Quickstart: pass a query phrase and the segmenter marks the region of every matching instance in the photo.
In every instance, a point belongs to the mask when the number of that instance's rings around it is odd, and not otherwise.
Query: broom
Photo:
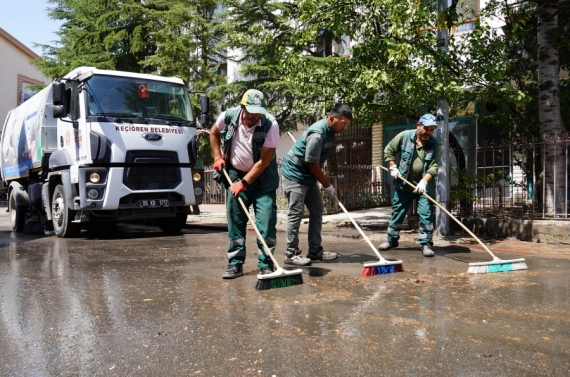
[[[302,284],[303,282],[301,269],[291,270],[286,270],[280,267],[278,263],[274,257],[257,227],[254,220],[239,195],[237,198],[243,210],[246,214],[250,222],[263,246],[263,252],[265,255],[270,257],[277,269],[273,272],[269,274],[258,274],[257,276],[258,280],[256,286],[256,290],[266,290],[275,288],[279,288]],[[232,182],[228,174],[225,169],[222,169],[225,176],[231,186]]]
[[[333,196],[337,201],[339,205],[345,213],[349,218],[353,224],[363,237],[374,252],[378,257],[379,261],[375,262],[365,263],[363,265],[363,269],[360,276],[373,276],[375,275],[392,273],[404,271],[402,261],[398,260],[385,260],[379,252],[374,246],[369,239],[364,233],[340,201],[336,195]]]
[[[339,205],[344,212],[369,245],[376,255],[378,256],[379,260],[378,262],[364,263],[363,265],[364,267],[361,273],[361,276],[372,276],[381,274],[385,274],[398,272],[402,272],[403,268],[402,261],[397,260],[393,261],[389,261],[385,259],[381,255],[368,238],[340,201],[336,195],[333,196],[337,201]],[[292,134],[289,131],[288,134],[294,142],[296,141]]]
[[[468,273],[474,273],[472,274],[482,273],[503,272],[508,271],[523,270],[528,269],[524,258],[521,258],[509,260],[503,260],[499,258],[477,237],[462,223],[442,206],[433,199],[425,192],[422,194],[441,209],[470,235],[489,253],[493,260],[489,262],[483,262],[469,263]],[[403,180],[407,184],[415,189],[417,187],[405,179],[399,174],[398,178]],[[383,169],[389,172],[389,170],[383,166],[379,166]]]

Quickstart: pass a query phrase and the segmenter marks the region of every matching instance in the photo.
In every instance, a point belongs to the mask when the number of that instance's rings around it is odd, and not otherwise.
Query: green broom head
[[[256,288],[258,290],[266,290],[270,289],[288,287],[290,286],[303,284],[302,275],[294,275],[290,276],[284,276],[276,278],[268,279],[260,279],[257,281]]]
[[[277,270],[270,274],[258,275],[258,280],[256,286],[256,290],[266,290],[270,289],[288,287],[290,286],[303,284],[302,273],[302,269],[290,270],[285,270],[280,267]]]
[[[519,259],[509,260],[503,260],[497,259],[490,262],[471,263],[469,264],[468,273],[479,274],[484,273],[505,272],[521,270],[525,270],[528,268],[523,257]]]
[[[364,264],[364,267],[361,273],[361,276],[373,276],[377,275],[394,273],[399,272],[404,272],[402,261],[392,261],[382,260],[375,263],[368,263]]]

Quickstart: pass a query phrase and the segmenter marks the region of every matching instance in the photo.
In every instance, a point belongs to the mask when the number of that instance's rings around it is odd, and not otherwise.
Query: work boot
[[[301,256],[301,250],[297,248],[298,249],[287,249],[285,255],[284,263],[287,264],[299,266],[306,266],[311,264],[311,259],[307,258]]]
[[[433,257],[435,254],[433,250],[432,249],[430,244],[423,244],[421,245],[422,251],[422,253],[424,257]]]
[[[233,279],[244,275],[243,271],[243,267],[242,264],[229,264],[226,270],[223,274],[223,279]]]
[[[260,275],[264,275],[273,273],[274,271],[272,267],[267,266],[267,267],[260,268]]]
[[[319,247],[318,249],[312,251],[310,250],[307,256],[311,261],[322,261],[326,262],[334,260],[338,258],[338,254],[333,252],[327,252],[323,250],[323,247]]]
[[[384,251],[389,250],[393,248],[397,248],[399,246],[399,242],[396,240],[392,240],[394,241],[387,241],[381,244],[377,247],[379,249],[377,250]]]

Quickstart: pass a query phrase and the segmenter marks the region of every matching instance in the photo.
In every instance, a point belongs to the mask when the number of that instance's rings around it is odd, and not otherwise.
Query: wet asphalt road
[[[166,236],[154,228],[120,226],[120,233],[65,239],[54,237],[16,236],[8,231],[8,220],[3,211],[0,217],[0,376],[506,376],[570,376],[570,321],[569,260],[527,258],[528,271],[469,275],[467,262],[488,260],[488,254],[457,247],[438,250],[435,258],[423,258],[414,243],[403,243],[398,250],[384,253],[384,257],[401,259],[406,272],[360,278],[361,262],[377,260],[365,241],[325,234],[323,243],[327,250],[341,252],[339,260],[303,268],[304,285],[256,292],[257,274],[253,232],[249,234],[245,277],[228,281],[220,278],[226,264],[226,232],[190,226],[177,236]],[[278,246],[285,236],[279,233]]]

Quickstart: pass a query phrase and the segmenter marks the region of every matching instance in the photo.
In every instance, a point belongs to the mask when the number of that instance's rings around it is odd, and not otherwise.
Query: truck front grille
[[[181,181],[180,169],[171,165],[179,162],[176,153],[172,152],[161,152],[129,151],[127,154],[126,162],[130,164],[138,164],[135,166],[129,166],[125,168],[123,181],[126,186],[133,190],[159,190],[172,189],[179,185]]]

